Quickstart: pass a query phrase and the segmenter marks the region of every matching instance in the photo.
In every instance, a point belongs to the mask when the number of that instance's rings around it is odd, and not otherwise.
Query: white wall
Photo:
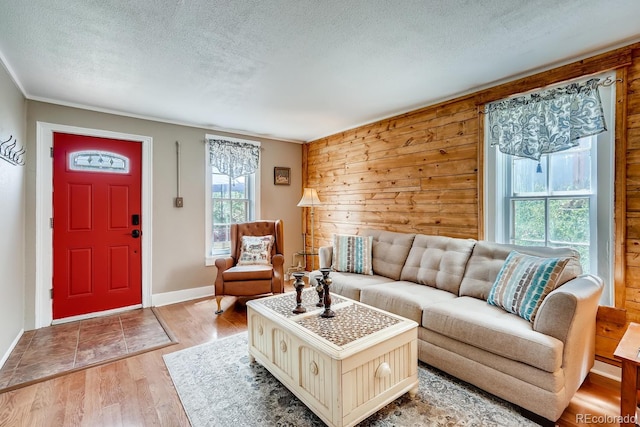
[[[0,314],[0,367],[8,355],[10,349],[22,332],[24,323],[24,311],[25,265],[24,261],[25,245],[25,178],[27,169],[34,166],[30,163],[25,166],[16,166],[0,159]],[[4,67],[0,64],[0,141],[5,141],[12,135],[20,145],[26,144],[26,102],[21,92],[16,86]]]
[[[153,216],[152,295],[165,294],[210,286],[212,293],[216,270],[214,266],[205,267],[205,199],[205,183],[204,142],[205,134],[214,132],[209,130],[139,119],[28,100],[27,117],[28,162],[35,165],[36,121],[149,136],[153,138]],[[263,138],[249,138],[260,140],[263,148],[261,163],[261,218],[266,219],[283,219],[285,229],[285,254],[288,265],[294,252],[302,249],[301,232],[301,208],[296,207],[302,192],[302,177],[300,172],[302,160],[302,145]],[[35,195],[35,171],[29,169],[27,178],[26,225],[27,229],[26,262],[32,265],[35,261]],[[26,329],[34,328],[35,272],[30,268],[26,273]],[[176,193],[176,141],[181,142],[181,195],[184,199],[184,208],[175,208],[173,204]],[[273,186],[273,170],[274,166],[292,167],[292,184],[288,186]],[[239,138],[247,138],[240,135],[227,134]],[[215,134],[225,134],[215,130]]]

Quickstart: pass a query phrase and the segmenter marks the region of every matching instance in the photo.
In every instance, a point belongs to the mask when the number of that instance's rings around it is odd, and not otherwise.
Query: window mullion
[[[549,246],[549,238],[550,234],[549,225],[549,196],[545,197],[544,196],[545,212],[544,224],[545,236],[545,246]]]

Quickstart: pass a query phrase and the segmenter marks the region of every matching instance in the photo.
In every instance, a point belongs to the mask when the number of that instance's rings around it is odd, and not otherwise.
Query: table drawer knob
[[[262,325],[259,325],[258,328],[258,333],[259,335],[263,335],[264,334],[264,330]]]
[[[391,369],[388,363],[386,362],[382,362],[384,363],[380,364],[375,373],[375,377],[381,379],[387,377],[392,374],[391,373]]]
[[[318,365],[313,361],[312,361],[309,366],[310,368],[310,372],[314,375],[318,375],[319,371]]]
[[[280,343],[280,349],[282,353],[286,353],[287,349],[287,345],[285,341],[283,340],[281,340]]]

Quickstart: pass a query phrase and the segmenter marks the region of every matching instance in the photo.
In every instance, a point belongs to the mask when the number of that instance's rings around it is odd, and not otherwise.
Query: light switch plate
[[[184,207],[183,206],[183,198],[181,197],[176,197],[175,200],[175,207],[180,208]]]

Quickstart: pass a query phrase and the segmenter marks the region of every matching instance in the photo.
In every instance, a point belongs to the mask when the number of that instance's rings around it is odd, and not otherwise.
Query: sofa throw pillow
[[[373,236],[342,235],[336,233],[333,238],[333,266],[334,271],[364,274],[369,275],[373,275],[372,264],[372,248]]]
[[[554,288],[565,266],[569,262],[569,258],[546,258],[527,255],[512,250],[507,257],[491,289],[487,299],[488,303],[500,307],[533,323],[538,309],[544,299]]]
[[[271,265],[271,252],[274,238],[271,234],[266,236],[242,236],[241,251],[237,265]]]

